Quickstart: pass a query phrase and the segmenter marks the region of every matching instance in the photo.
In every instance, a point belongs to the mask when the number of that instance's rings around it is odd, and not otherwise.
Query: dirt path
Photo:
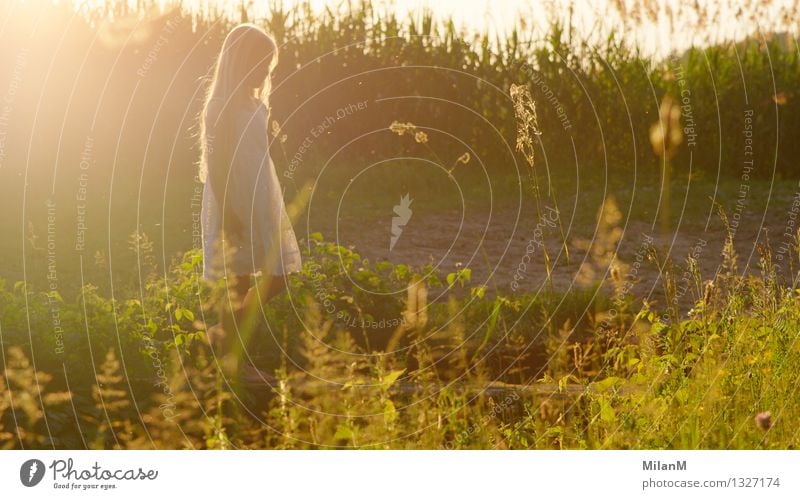
[[[610,291],[610,272],[613,254],[622,276],[631,284],[630,292],[638,299],[649,297],[660,301],[663,294],[658,265],[647,258],[647,243],[652,244],[662,256],[668,246],[682,302],[691,299],[686,256],[695,255],[702,279],[711,279],[720,268],[726,235],[725,227],[719,217],[714,217],[706,229],[705,222],[682,224],[666,238],[659,237],[659,227],[640,220],[627,221],[622,213],[609,209],[599,222],[570,223],[571,214],[561,214],[561,229],[554,210],[548,210],[539,218],[529,215],[533,209],[502,208],[493,210],[477,209],[467,213],[457,210],[440,210],[428,213],[419,208],[403,227],[394,247],[389,249],[392,230],[392,209],[379,210],[366,217],[342,217],[315,226],[331,239],[338,234],[338,243],[354,247],[362,256],[374,261],[384,260],[417,265],[434,264],[441,275],[454,271],[459,263],[472,269],[472,285],[484,284],[505,294],[548,290],[545,253],[550,257],[552,289],[559,292],[589,288],[601,280]],[[784,276],[788,277],[790,255],[786,253],[789,240],[784,234],[787,227],[792,228],[789,216],[793,199],[784,197],[768,212],[762,225],[763,214],[744,212],[739,220],[734,239],[739,272],[759,273],[759,253],[756,241],[764,242],[764,228],[768,229],[772,250]],[[569,259],[562,244],[565,239]]]

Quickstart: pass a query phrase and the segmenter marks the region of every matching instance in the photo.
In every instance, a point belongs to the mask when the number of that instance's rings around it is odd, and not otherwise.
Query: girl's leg
[[[286,289],[286,276],[280,275],[270,275],[261,278],[261,282],[249,289],[243,301],[242,308],[248,308],[257,303],[260,297],[262,304],[265,304]]]
[[[231,350],[232,344],[236,335],[236,331],[245,315],[245,305],[250,286],[250,279],[249,275],[236,275],[233,282],[228,286],[228,295],[221,308],[220,318],[220,322],[216,325],[209,329],[208,333],[211,344],[217,354],[221,356],[226,354]]]
[[[235,283],[229,287],[229,294],[230,302],[234,305],[233,309],[238,309],[243,307],[248,293],[250,289],[250,279],[249,275],[237,275],[235,278]]]
[[[214,336],[221,337],[218,341],[221,345],[218,352],[223,355],[229,352],[234,345],[234,337],[241,336],[243,345],[247,345],[257,322],[262,306],[283,291],[286,287],[285,276],[275,275],[270,275],[260,279],[257,286],[250,287],[249,276],[237,276],[236,283],[229,288],[229,298],[225,307],[222,320],[218,330],[214,331]]]
[[[242,334],[246,345],[249,340],[261,311],[261,307],[283,291],[286,287],[286,277],[282,275],[270,275],[257,279],[257,285],[249,289],[242,304]],[[265,365],[261,366],[264,370],[253,365],[242,366],[243,381],[249,384],[260,386],[266,385],[273,386],[278,382],[270,372],[277,365],[274,356],[278,350],[273,347],[264,347],[270,352],[267,356],[266,364],[273,367],[268,369]]]

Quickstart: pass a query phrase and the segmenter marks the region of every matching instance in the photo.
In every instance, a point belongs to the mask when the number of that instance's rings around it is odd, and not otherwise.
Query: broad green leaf
[[[192,311],[188,309],[183,308],[182,311],[183,316],[187,318],[189,321],[193,321],[194,319],[194,315]]]
[[[473,297],[477,297],[478,299],[482,299],[484,298],[487,287],[484,285],[483,285],[472,288],[471,293]]]
[[[608,390],[613,387],[621,381],[621,379],[617,377],[610,376],[600,381],[595,382],[591,385],[599,392],[604,392]]]
[[[353,437],[353,433],[349,426],[343,423],[339,424],[335,433],[334,438],[339,439],[352,440]]]
[[[385,389],[389,389],[397,380],[401,375],[405,373],[405,369],[400,370],[396,370],[389,373],[383,377],[382,381],[382,385]]]
[[[612,422],[616,419],[616,415],[614,410],[610,403],[606,399],[602,398],[599,400],[600,408],[600,417],[602,421],[607,422]]]

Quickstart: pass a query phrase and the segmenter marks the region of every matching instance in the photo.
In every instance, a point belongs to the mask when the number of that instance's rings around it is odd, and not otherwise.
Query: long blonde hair
[[[209,162],[209,153],[219,147],[219,154],[215,154],[215,160],[229,161],[232,156],[232,142],[235,132],[230,125],[229,116],[248,104],[248,100],[256,99],[262,102],[269,110],[270,76],[278,61],[277,47],[273,39],[261,28],[251,23],[244,23],[233,28],[226,37],[214,67],[213,76],[206,92],[203,109],[200,116],[200,145],[201,155],[198,174],[200,181],[205,183],[208,176]],[[260,86],[256,87],[252,84],[254,78],[259,78]],[[216,130],[213,138],[208,135],[210,127]],[[259,73],[265,70],[266,74],[262,82]]]

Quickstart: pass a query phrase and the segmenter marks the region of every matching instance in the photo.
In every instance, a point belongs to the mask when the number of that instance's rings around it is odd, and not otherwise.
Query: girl
[[[255,304],[265,303],[285,289],[285,274],[299,270],[301,263],[298,245],[286,211],[277,175],[269,154],[267,125],[269,113],[268,103],[270,75],[278,60],[276,43],[260,28],[249,23],[234,27],[224,41],[207,94],[200,122],[201,145],[200,180],[205,183],[201,215],[203,236],[204,277],[210,281],[225,277],[229,287],[228,306],[223,314],[220,324],[209,329],[208,336],[217,353],[224,354],[231,349],[235,331],[241,331],[244,320],[254,314]],[[262,278],[258,288],[249,285],[252,274]]]

